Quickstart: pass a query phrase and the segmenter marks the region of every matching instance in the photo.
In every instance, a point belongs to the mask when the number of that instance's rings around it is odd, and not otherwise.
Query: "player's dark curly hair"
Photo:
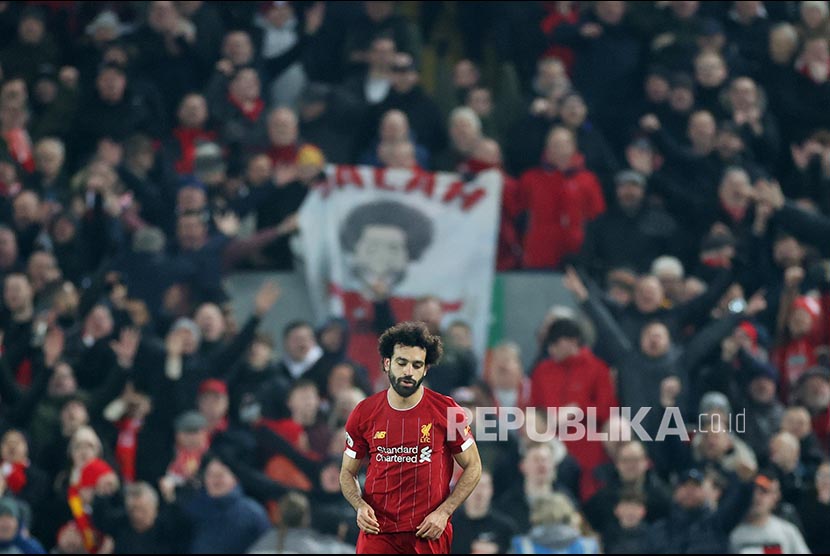
[[[402,322],[386,330],[379,339],[379,351],[382,359],[392,359],[395,345],[424,348],[426,352],[425,362],[428,366],[437,363],[442,356],[443,348],[440,336],[431,334],[425,324],[421,322]]]
[[[433,227],[431,220],[418,210],[398,202],[392,201],[382,201],[364,204],[352,210],[341,227],[339,237],[342,247],[349,252],[354,252],[355,246],[360,238],[365,227],[370,225],[398,227],[403,230],[406,236],[406,243],[409,259],[413,261],[418,260],[432,241]]]

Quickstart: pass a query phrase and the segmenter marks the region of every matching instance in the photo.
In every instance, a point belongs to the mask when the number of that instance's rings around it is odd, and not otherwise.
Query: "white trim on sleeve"
[[[351,449],[347,448],[346,448],[344,452],[345,454],[346,455],[353,459],[357,459],[357,456],[355,451]]]
[[[461,446],[461,452],[466,451],[469,447],[473,445],[474,441],[473,437],[469,437]]]

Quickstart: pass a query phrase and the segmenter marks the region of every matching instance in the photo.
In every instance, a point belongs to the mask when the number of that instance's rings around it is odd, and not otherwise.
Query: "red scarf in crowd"
[[[205,447],[190,450],[177,447],[174,458],[167,469],[167,474],[186,480],[194,476],[198,471],[202,458],[210,446],[206,445]]]
[[[175,169],[178,174],[185,175],[193,173],[196,154],[196,149],[199,143],[204,142],[214,142],[217,138],[217,132],[200,129],[178,127],[172,130],[172,134],[179,144],[181,154],[179,159],[175,162]]]
[[[276,420],[268,419],[261,419],[259,424],[267,428],[284,439],[297,449],[302,449],[300,442],[301,435],[305,432],[304,427],[295,421],[289,418],[285,418]]]
[[[27,484],[27,475],[26,471],[29,465],[29,462],[22,463],[18,462],[5,462],[4,460],[0,469],[5,480],[7,487],[16,495],[20,493]]]
[[[811,80],[814,83],[818,84],[822,84],[826,82],[830,77],[830,62],[827,63],[827,68],[822,78],[816,78],[811,71],[810,66],[801,59],[796,61],[795,68],[797,72]]]
[[[246,118],[252,122],[256,122],[259,118],[265,106],[264,102],[261,98],[257,98],[250,107],[247,108],[240,102],[231,95],[229,95],[228,100],[230,104],[237,108]]]
[[[106,462],[98,458],[94,458],[86,464],[79,473],[73,472],[67,494],[67,501],[76,524],[81,534],[85,547],[89,553],[96,553],[100,546],[100,540],[102,536],[93,526],[91,518],[91,510],[85,503],[81,495],[82,490],[88,488],[94,489],[99,479],[105,475],[115,472]]]
[[[5,141],[10,155],[29,175],[35,171],[35,164],[34,160],[31,140],[27,131],[23,128],[14,128],[2,134]]]
[[[32,372],[33,372],[31,359],[27,357],[23,359],[15,370],[15,379],[18,385],[27,388],[32,385]]]
[[[283,164],[293,164],[297,158],[298,146],[295,144],[289,144],[291,145],[273,146],[266,153],[274,165]]]
[[[121,475],[127,483],[133,483],[136,479],[136,468],[137,436],[143,425],[143,420],[129,417],[124,417],[116,423],[116,427],[119,431],[116,444],[115,453],[115,459],[121,471]]]

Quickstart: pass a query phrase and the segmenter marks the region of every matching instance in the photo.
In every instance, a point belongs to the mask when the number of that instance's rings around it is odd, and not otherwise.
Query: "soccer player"
[[[462,410],[452,399],[421,386],[430,367],[438,361],[442,352],[441,338],[431,334],[423,323],[403,322],[390,328],[379,338],[379,349],[384,369],[390,382],[390,388],[365,399],[352,412],[346,425],[346,446],[340,476],[342,494],[356,510],[359,530],[356,553],[449,553],[452,542],[451,515],[473,491],[481,476],[481,464],[477,448]],[[362,495],[357,477],[362,461],[369,457],[365,489]],[[464,469],[451,493],[450,486],[454,465],[453,459]]]

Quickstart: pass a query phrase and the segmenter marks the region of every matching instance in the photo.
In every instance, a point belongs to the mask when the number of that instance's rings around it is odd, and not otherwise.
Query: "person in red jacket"
[[[119,478],[108,463],[101,459],[102,445],[97,433],[90,426],[82,426],[73,435],[69,444],[69,456],[72,464],[67,492],[67,502],[77,528],[81,535],[85,549],[89,553],[106,552],[102,549],[107,543],[103,534],[97,530],[92,519],[91,506],[95,495],[111,495],[119,489]]]
[[[781,372],[780,396],[787,402],[793,391],[793,387],[805,371],[819,363],[818,358],[821,346],[822,315],[820,302],[811,296],[802,295],[795,298],[785,316],[785,323],[778,343],[773,352],[773,360],[776,366]]]
[[[517,220],[522,211],[518,199],[519,182],[504,170],[502,153],[498,142],[489,138],[482,138],[476,145],[470,158],[461,163],[462,175],[472,179],[480,173],[487,170],[496,169],[502,174],[502,200],[496,259],[496,271],[504,271],[520,268],[521,262],[521,240],[517,225]]]
[[[549,45],[543,54],[543,58],[558,58],[563,62],[569,74],[571,75],[575,60],[575,55],[573,49],[558,43],[552,38],[557,27],[561,25],[575,25],[579,23],[580,11],[575,2],[559,1],[553,2],[544,2],[542,8],[546,13],[540,24],[540,28],[548,40]]]
[[[534,269],[556,269],[567,256],[579,252],[583,244],[586,224],[604,212],[606,205],[599,181],[595,174],[584,167],[583,156],[576,150],[576,141],[572,131],[562,126],[556,126],[549,132],[541,166],[527,171],[520,178],[518,196],[521,209],[528,212],[528,223],[523,245],[523,267]]]
[[[173,141],[170,146],[172,152],[176,158],[175,163],[175,169],[178,175],[188,175],[193,173],[196,159],[197,148],[200,144],[217,142],[218,134],[215,130],[208,129],[207,124],[209,117],[207,101],[203,95],[196,93],[192,93],[185,96],[180,102],[177,112],[177,120],[179,125],[172,130]]]
[[[586,347],[580,326],[573,319],[563,318],[555,321],[549,329],[545,343],[548,357],[540,362],[534,369],[531,375],[530,407],[539,409],[572,407],[581,409],[585,416],[581,422],[589,430],[600,431],[604,423],[609,419],[610,408],[617,405],[616,395],[608,367]],[[568,450],[579,463],[582,470],[579,496],[584,500],[591,496],[600,486],[593,476],[593,469],[607,460],[601,442],[589,440],[587,436],[576,440],[565,441]],[[595,411],[596,425],[588,424],[588,411]],[[558,409],[560,419],[562,410]]]

